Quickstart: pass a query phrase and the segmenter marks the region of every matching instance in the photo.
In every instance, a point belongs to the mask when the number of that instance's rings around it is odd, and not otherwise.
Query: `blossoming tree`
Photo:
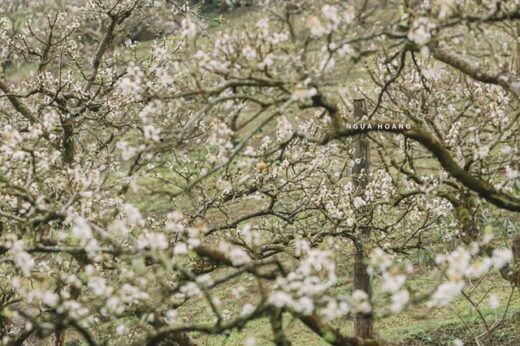
[[[253,320],[268,319],[275,345],[291,345],[283,318],[290,315],[323,340],[334,345],[377,345],[383,343],[376,331],[350,333],[334,327],[336,321],[350,318],[370,324],[413,306],[444,307],[461,297],[479,313],[484,330],[478,338],[491,336],[500,323],[487,320],[466,287],[498,270],[513,294],[520,281],[520,238],[516,232],[520,208],[519,135],[520,62],[517,38],[520,3],[516,1],[419,1],[252,1],[245,23],[233,24],[213,19],[201,9],[175,1],[141,0],[35,1],[11,1],[0,5],[0,106],[0,271],[0,332],[2,345],[21,345],[28,340],[53,340],[56,346],[80,337],[86,344],[197,345],[202,335],[212,338],[245,328]],[[431,259],[427,270],[438,274],[432,289],[421,293],[410,279],[425,256]],[[352,252],[353,248],[375,292],[357,289],[353,284],[361,273],[349,267]],[[369,145],[370,170],[361,167],[357,150],[360,134]],[[143,25],[157,38],[135,43],[134,30]],[[367,114],[361,119],[354,116],[355,100],[366,99]],[[223,287],[231,288],[232,300],[245,299],[238,309],[222,296]],[[491,306],[510,305],[491,295],[485,295]]]

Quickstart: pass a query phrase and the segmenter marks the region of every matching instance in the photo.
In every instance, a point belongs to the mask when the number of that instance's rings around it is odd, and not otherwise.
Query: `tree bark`
[[[352,178],[356,196],[363,198],[369,181],[370,166],[369,144],[366,133],[359,136],[355,151]],[[366,292],[371,300],[372,294],[371,280],[367,270],[367,266],[365,262],[365,255],[362,242],[356,245],[356,250],[354,268],[354,289]],[[355,333],[357,337],[364,339],[374,339],[374,328],[372,314],[361,314],[355,317]],[[364,99],[356,99],[354,102],[354,115],[356,119],[363,121],[363,117],[367,115],[366,105]],[[370,228],[362,223],[358,227],[363,239],[368,239],[370,236]],[[363,219],[363,210],[356,210],[357,215],[356,219],[358,223]]]
[[[291,342],[286,338],[283,328],[283,310],[276,308],[272,308],[270,316],[270,321],[276,346],[291,346]]]
[[[517,36],[516,43],[516,50],[514,59],[515,59],[514,63],[513,64],[514,72],[516,73],[517,77],[520,76],[520,39],[518,35],[520,35],[520,24],[517,24],[516,27]]]
[[[64,120],[62,124],[63,128],[62,147],[62,154],[63,160],[66,165],[72,165],[74,162],[74,127],[71,120]]]

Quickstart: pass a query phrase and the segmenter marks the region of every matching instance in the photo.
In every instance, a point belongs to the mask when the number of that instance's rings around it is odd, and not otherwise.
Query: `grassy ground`
[[[400,314],[377,319],[375,325],[377,338],[381,340],[383,345],[451,345],[458,338],[464,341],[466,345],[476,345],[475,335],[483,345],[520,345],[520,294],[516,290],[511,297],[510,286],[501,278],[499,273],[494,273],[483,280],[467,286],[465,292],[477,305],[487,324],[492,328],[497,322],[501,321],[492,334],[492,340],[481,335],[487,330],[479,314],[465,298],[460,298],[448,308],[429,308],[424,303],[411,307]],[[242,345],[251,336],[255,337],[258,345],[273,345],[271,328],[267,317],[249,323],[241,330],[236,330],[226,335],[208,336],[194,335],[195,339],[203,345]],[[221,309],[237,314],[246,303],[254,303],[260,299],[256,283],[246,276],[238,278],[215,291],[215,295],[222,301]],[[284,330],[294,345],[318,346],[327,344],[300,322],[287,313],[284,317]],[[335,289],[340,293],[349,294],[352,286],[350,271],[352,263],[352,250],[347,247],[340,255],[345,259],[338,269],[338,277],[343,278]],[[203,298],[189,304],[189,310],[181,310],[181,315],[188,322],[211,322],[211,313],[207,311],[205,302]],[[410,285],[417,296],[433,289],[437,278],[428,271],[417,270],[411,280]],[[332,321],[333,326],[346,335],[353,335],[353,320],[349,317]],[[497,295],[500,300],[500,307],[496,309],[489,308],[486,296],[492,293]],[[379,280],[375,277],[374,284],[377,298],[374,302],[377,312],[382,311],[376,307],[384,305],[379,293]],[[232,292],[238,283],[247,287],[247,294],[237,299]]]

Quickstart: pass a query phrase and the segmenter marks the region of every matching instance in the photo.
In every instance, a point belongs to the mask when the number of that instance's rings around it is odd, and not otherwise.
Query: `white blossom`
[[[464,286],[464,281],[448,281],[438,286],[435,292],[428,303],[431,306],[444,307],[451,303],[456,297],[460,295]]]
[[[252,260],[251,259],[245,251],[239,248],[234,248],[230,251],[229,255],[231,262],[233,266],[240,266],[248,263]]]
[[[436,27],[435,23],[425,17],[418,17],[413,23],[411,29],[408,34],[408,38],[419,46],[423,46],[429,43],[432,37],[432,32]]]
[[[501,248],[503,249],[497,249],[493,250],[492,255],[492,260],[495,267],[499,269],[503,268],[506,265],[511,262],[513,258],[513,254],[511,249],[505,248]]]
[[[390,307],[391,312],[395,314],[401,312],[409,301],[410,296],[409,292],[405,289],[395,293],[391,296],[391,301],[392,303]]]
[[[85,245],[93,236],[92,229],[89,223],[83,218],[78,216],[74,218],[74,224],[72,230],[72,236],[79,240],[80,240],[81,244]]]
[[[489,306],[493,309],[496,309],[500,307],[500,301],[498,297],[494,294],[491,294],[488,299]]]

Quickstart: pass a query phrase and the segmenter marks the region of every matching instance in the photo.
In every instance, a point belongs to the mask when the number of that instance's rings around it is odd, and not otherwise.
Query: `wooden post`
[[[516,32],[517,36],[516,41],[516,50],[513,63],[513,70],[516,74],[518,78],[520,75],[520,39],[518,35],[520,35],[520,24],[517,24],[516,27]]]
[[[368,184],[370,176],[370,148],[366,133],[358,136],[354,156],[354,163],[352,171],[352,175],[355,197],[364,197],[366,188]],[[365,262],[365,256],[363,247],[363,243],[356,244],[356,250],[354,268],[354,289],[363,291],[367,293],[370,302],[372,295],[371,279],[367,272],[367,266]],[[374,339],[374,328],[372,314],[367,315],[359,315],[355,317],[355,332],[357,337],[364,339]],[[354,99],[354,116],[357,121],[362,121],[363,116],[367,115],[366,105],[364,99]],[[359,220],[363,220],[363,211],[358,211],[357,220],[358,224],[357,228],[362,235],[361,239],[368,239],[370,236],[370,228],[362,222],[359,225]]]
[[[270,318],[271,326],[273,332],[274,340],[273,340],[276,346],[292,346],[291,342],[287,339],[284,333],[283,326],[283,313],[281,309],[273,307],[271,310]]]

